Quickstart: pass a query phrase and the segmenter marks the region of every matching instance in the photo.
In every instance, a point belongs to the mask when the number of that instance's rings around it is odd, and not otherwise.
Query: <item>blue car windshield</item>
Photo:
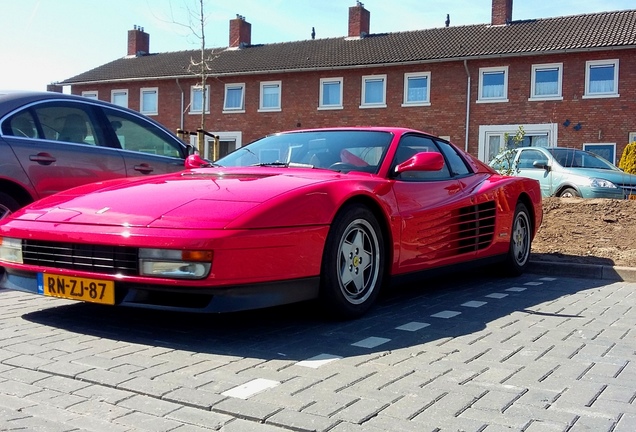
[[[307,168],[321,168],[342,171],[361,171],[373,173],[377,172],[386,153],[393,137],[392,133],[380,131],[352,130],[335,130],[323,131],[302,131],[276,134],[265,137],[238,149],[217,161],[216,164],[227,167],[265,166]]]
[[[555,148],[551,149],[547,149],[561,166],[569,168],[590,168],[612,170],[619,170],[615,166],[608,161],[592,153],[580,150],[572,149]]]

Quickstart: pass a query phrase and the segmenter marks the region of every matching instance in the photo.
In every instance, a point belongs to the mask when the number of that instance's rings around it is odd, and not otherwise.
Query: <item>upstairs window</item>
[[[203,90],[201,86],[192,86],[190,98],[191,98],[190,109],[190,114],[201,114],[203,111],[203,98],[204,94]],[[205,112],[209,113],[210,87],[209,85],[206,85],[205,90]]]
[[[537,100],[562,100],[562,73],[563,67],[562,63],[557,63],[553,64],[541,64],[532,66],[531,89],[531,93],[530,100],[536,99]]]
[[[270,81],[268,82],[260,82],[260,98],[259,111],[281,111],[281,81]]]
[[[244,94],[245,84],[226,84],[225,87],[224,112],[244,112]]]
[[[111,93],[111,103],[115,104],[116,105],[128,108],[128,90],[123,90],[119,89],[117,90],[112,90]]]
[[[584,98],[603,97],[618,97],[618,79],[619,59],[614,60],[590,61],[586,62],[586,84]]]
[[[417,106],[430,105],[430,72],[423,73],[406,73],[404,77],[404,95],[403,106]]]
[[[478,102],[508,102],[507,96],[508,72],[508,66],[502,67],[480,68],[479,75],[479,93]]]
[[[158,115],[158,88],[142,88],[140,92],[140,112],[146,115]]]
[[[362,76],[362,103],[360,108],[382,108],[386,107],[386,75],[375,75],[371,76]]]
[[[343,109],[343,77],[337,78],[320,78],[320,94],[319,109]]]

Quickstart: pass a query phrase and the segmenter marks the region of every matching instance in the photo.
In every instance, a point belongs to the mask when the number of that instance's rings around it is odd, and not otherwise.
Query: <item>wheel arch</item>
[[[36,200],[27,190],[21,186],[13,182],[9,181],[5,179],[0,179],[0,190],[11,196],[14,199],[23,207],[31,203]]]
[[[523,192],[519,196],[517,202],[525,205],[529,212],[530,220],[532,227],[533,238],[537,229],[536,210],[531,198],[527,193]]]
[[[583,196],[580,190],[576,185],[570,184],[562,184],[555,190],[554,197],[558,197],[562,194],[565,189],[573,189],[580,195],[578,196]]]

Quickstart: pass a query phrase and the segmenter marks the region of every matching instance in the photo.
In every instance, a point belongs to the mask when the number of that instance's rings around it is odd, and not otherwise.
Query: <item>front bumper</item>
[[[319,290],[319,277],[306,278],[273,282],[217,288],[185,288],[135,284],[119,282],[115,282],[115,305],[151,309],[187,312],[208,313],[231,312],[269,307],[309,300],[317,298]],[[7,269],[4,273],[0,272],[0,288],[20,291],[38,295],[37,273],[23,272]]]

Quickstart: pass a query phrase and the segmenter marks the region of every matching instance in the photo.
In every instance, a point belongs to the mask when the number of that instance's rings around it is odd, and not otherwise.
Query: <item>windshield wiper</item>
[[[314,168],[314,165],[301,163],[291,162],[276,162],[258,163],[251,166],[268,167],[282,167],[289,168],[287,167],[294,168]]]

